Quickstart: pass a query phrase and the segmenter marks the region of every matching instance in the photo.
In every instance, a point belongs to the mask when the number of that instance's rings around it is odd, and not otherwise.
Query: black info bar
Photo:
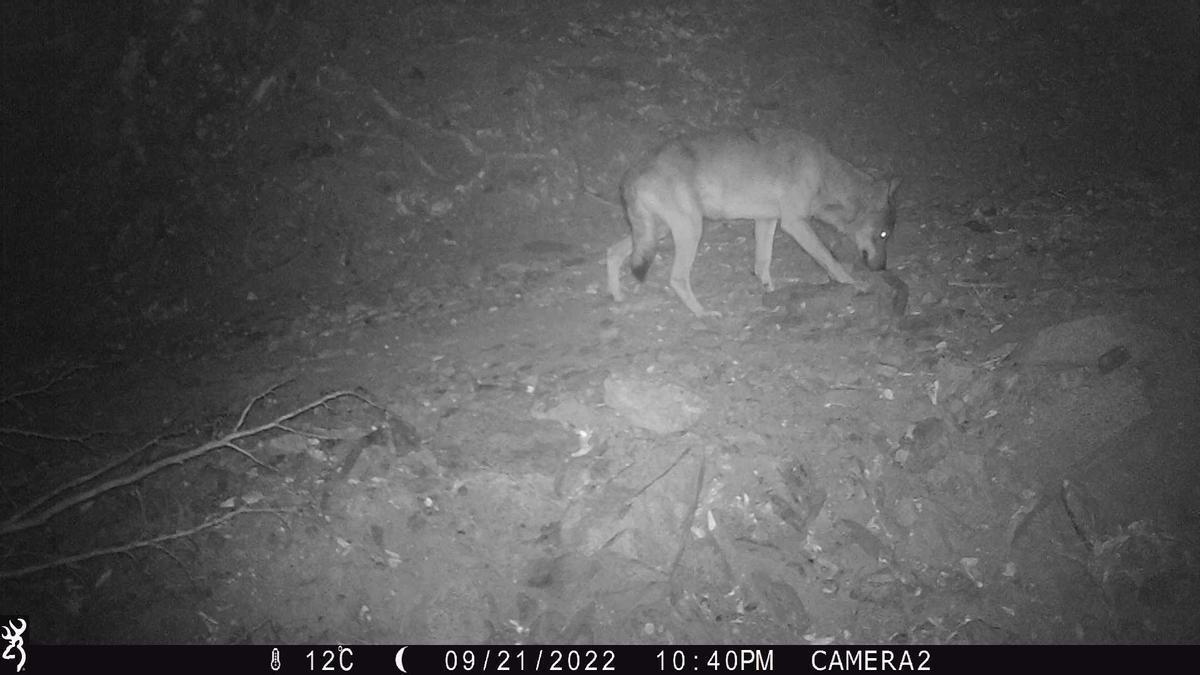
[[[23,644],[19,655],[9,649],[0,663],[0,672],[97,672],[114,669],[125,672],[302,673],[401,673],[405,675],[495,673],[772,673],[919,672],[1057,672],[1064,662],[1076,667],[1096,666],[1106,670],[1143,668],[1148,663],[1177,657],[1188,663],[1198,654],[1192,647],[1189,654],[1172,654],[1187,647],[878,645],[874,646],[803,645],[719,646],[556,646],[552,645],[506,646],[427,645],[131,646],[70,646]]]

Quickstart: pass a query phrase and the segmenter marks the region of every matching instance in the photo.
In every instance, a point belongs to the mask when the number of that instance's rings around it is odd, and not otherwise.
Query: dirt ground
[[[26,617],[32,643],[1147,643],[1200,642],[1200,160],[1200,9],[1197,2],[942,0],[616,2],[528,0],[216,3],[167,0],[146,11],[80,3],[13,3],[4,12],[3,373],[0,392],[0,615]],[[604,249],[627,232],[617,190],[623,171],[652,147],[681,132],[751,126],[802,128],[858,166],[903,180],[889,268],[899,282],[864,294],[834,283],[787,235],[776,235],[773,294],[752,277],[753,226],[709,222],[692,278],[698,298],[722,317],[696,320],[666,285],[672,246],[664,243],[644,285],[623,276],[627,300],[615,304],[604,287]],[[844,261],[854,253],[830,230],[822,233]]]

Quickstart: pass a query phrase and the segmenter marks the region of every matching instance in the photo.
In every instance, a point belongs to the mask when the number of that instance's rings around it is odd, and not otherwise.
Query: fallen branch
[[[14,392],[0,396],[0,406],[9,405],[25,410],[22,399],[49,391],[54,386],[66,380],[78,372],[93,367],[84,365],[64,369],[42,384],[32,388]],[[18,427],[0,427],[0,436],[17,436],[49,441],[73,443],[87,447],[86,441],[98,434],[92,433],[78,435],[56,434]]]
[[[0,427],[0,435],[5,435],[18,436],[43,440],[78,444],[86,446],[85,442],[99,434],[92,433],[77,435],[70,435],[54,434],[16,427]]]
[[[15,402],[19,399],[28,396],[45,392],[55,385],[67,379],[74,374],[79,371],[92,368],[94,366],[84,365],[70,367],[52,377],[46,382],[40,386],[25,390],[11,393],[0,397],[0,405],[8,403]]]
[[[294,509],[256,509],[243,507],[218,517],[209,519],[194,527],[162,535],[149,539],[140,540],[120,545],[88,551],[73,555],[56,558],[47,562],[7,571],[0,571],[0,581],[18,578],[46,570],[73,564],[108,555],[131,552],[143,548],[153,547],[158,548],[162,543],[194,535],[204,530],[213,528],[231,520],[236,516],[253,513],[283,513],[294,512]]]
[[[707,452],[701,455],[701,463],[697,472],[695,484],[689,510],[686,516],[681,519],[680,530],[679,546],[668,570],[667,574],[669,582],[673,583],[680,568],[681,561],[689,543],[693,537],[691,532],[692,524],[696,517],[702,497],[705,483],[707,464]],[[672,591],[672,601],[674,601],[674,595]]]
[[[357,398],[369,404],[375,405],[359,393],[344,390],[328,394],[299,408],[287,412],[266,423],[248,428],[243,428],[250,409],[259,401],[278,387],[274,387],[252,399],[243,410],[235,430],[218,439],[208,442],[185,451],[162,458],[126,475],[114,477],[86,490],[58,498],[76,487],[129,459],[134,453],[119,458],[105,468],[84,479],[76,479],[36,499],[0,524],[0,536],[11,534],[38,526],[67,509],[92,500],[106,492],[129,485],[170,466],[184,463],[220,448],[230,448],[242,454],[248,454],[245,450],[236,445],[236,441],[275,429],[283,429],[282,423],[338,398],[349,396]]]
[[[158,436],[132,451],[121,456],[91,472],[75,478],[63,484],[36,498],[31,502],[10,516],[7,522],[19,520],[40,506],[58,495],[66,493],[73,488],[87,483],[119,466],[161,441],[163,437]]]

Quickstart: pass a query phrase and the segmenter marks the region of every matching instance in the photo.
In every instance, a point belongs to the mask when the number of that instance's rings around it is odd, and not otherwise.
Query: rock
[[[618,412],[635,426],[660,434],[675,433],[689,428],[705,413],[706,406],[700,397],[677,385],[655,383],[638,378],[612,374],[604,382],[604,401],[608,407]]]
[[[284,434],[271,439],[264,444],[263,448],[267,457],[277,457],[283,455],[289,455],[305,453],[309,450],[310,446],[308,438],[297,434]]]
[[[750,585],[756,595],[769,612],[775,623],[789,628],[798,633],[804,633],[811,625],[811,618],[796,590],[789,584],[762,570],[755,570],[749,576]]]
[[[1123,344],[1107,351],[1098,358],[1097,362],[1098,368],[1101,374],[1106,374],[1118,368],[1128,362],[1131,357],[1129,351]]]
[[[592,408],[573,398],[567,398],[551,408],[543,411],[536,404],[531,410],[531,415],[534,419],[555,421],[567,426],[581,429],[592,428],[598,425],[598,414]]]
[[[909,471],[915,473],[923,473],[930,470],[948,454],[949,444],[946,424],[941,418],[932,417],[919,421],[913,428],[900,442],[900,447],[895,458]]]
[[[1018,362],[1030,365],[1064,365],[1089,366],[1097,364],[1100,358],[1108,353],[1120,354],[1119,349],[1123,347],[1127,350],[1126,358],[1144,351],[1143,343],[1152,337],[1152,332],[1141,329],[1120,316],[1097,315],[1051,326],[1042,330],[1013,356]]]
[[[821,320],[846,314],[850,307],[856,291],[854,287],[843,284],[828,283],[819,285],[796,284],[763,294],[763,307],[773,311],[784,309],[788,316],[797,316],[815,320]]]
[[[907,284],[893,272],[883,271],[878,276],[885,284],[875,284],[879,307],[879,314],[884,315],[890,314],[894,318],[904,317],[907,311],[909,299],[909,289]]]

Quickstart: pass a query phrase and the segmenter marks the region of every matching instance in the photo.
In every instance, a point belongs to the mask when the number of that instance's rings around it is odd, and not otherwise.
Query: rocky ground
[[[255,2],[237,8],[178,0],[135,15],[82,5],[45,12],[17,2],[5,18],[5,176],[3,378],[0,384],[0,614],[28,617],[30,642],[962,643],[1195,642],[1200,638],[1200,433],[1200,263],[1197,3],[977,1],[837,2]],[[861,295],[836,284],[785,234],[775,242],[775,293],[764,293],[751,274],[752,226],[709,222],[692,278],[699,299],[723,317],[696,320],[665,284],[672,247],[620,305],[605,295],[603,250],[627,232],[616,189],[624,169],[661,140],[688,131],[752,125],[803,128],[855,164],[904,179],[890,269],[898,282]],[[827,231],[829,246],[849,261],[849,245]]]

